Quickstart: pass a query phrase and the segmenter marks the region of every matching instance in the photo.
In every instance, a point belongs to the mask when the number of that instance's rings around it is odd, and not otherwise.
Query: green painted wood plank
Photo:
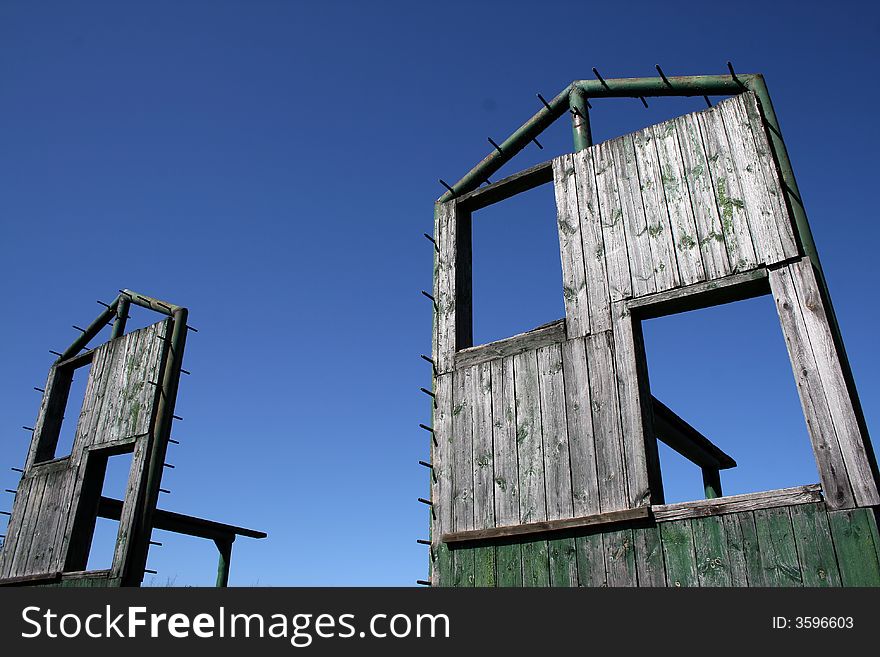
[[[802,578],[789,509],[785,507],[759,510],[754,512],[763,573],[766,586],[777,587],[802,586]]]
[[[633,536],[631,528],[603,533],[603,540],[606,564],[608,587],[636,587],[637,583]]]
[[[550,585],[554,587],[573,587],[578,585],[577,560],[575,538],[548,540]]]
[[[486,546],[473,549],[475,566],[474,581],[474,586],[481,587],[496,587],[496,581],[495,548],[492,546]]]
[[[511,544],[509,545],[498,545],[496,548],[496,579],[498,587],[523,587],[522,568],[522,552],[520,544]]]
[[[607,586],[606,570],[602,537],[601,533],[595,533],[584,536],[580,536],[575,539],[579,586],[586,587],[602,587]]]
[[[880,564],[877,557],[877,550],[875,546],[872,525],[876,523],[872,510],[864,508],[827,513],[835,548],[843,586],[851,587],[860,586],[880,586]]]
[[[548,587],[550,584],[549,573],[549,560],[547,540],[538,540],[522,543],[523,586],[528,587]]]
[[[692,520],[696,561],[699,582],[701,587],[729,587],[733,584],[730,569],[730,561],[724,524],[721,516],[706,516]]]
[[[454,579],[453,586],[458,587],[473,587],[475,567],[474,562],[474,550],[470,548],[452,550]]]
[[[760,567],[760,560],[757,554],[757,540],[755,535],[753,541],[749,541],[746,536],[753,536],[755,533],[753,516],[749,513],[739,513],[737,514],[727,514],[720,517],[723,523],[727,545],[731,586],[738,587],[746,587],[750,585],[750,563],[756,564],[757,576],[761,578]],[[744,535],[743,528],[744,523],[750,524],[750,531],[747,527],[748,534]]]
[[[799,561],[804,585],[814,587],[840,586],[841,582],[826,512],[823,505],[815,504],[792,506],[790,511]]]
[[[690,519],[665,523],[660,524],[661,538],[666,568],[666,576],[667,586],[676,587],[694,587],[699,586],[699,579],[697,574],[695,553],[692,528]]]
[[[454,586],[454,575],[453,556],[448,546],[444,543],[440,543],[436,549],[436,558],[434,566],[437,570],[439,587],[449,587]]]
[[[655,527],[637,528],[633,530],[635,553],[635,561],[638,586],[643,587],[666,587],[665,568],[659,527]]]

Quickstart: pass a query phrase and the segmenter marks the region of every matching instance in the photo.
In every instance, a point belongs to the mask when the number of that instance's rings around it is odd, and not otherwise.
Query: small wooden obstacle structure
[[[232,545],[236,537],[266,538],[265,533],[157,509],[168,444],[173,441],[171,434],[176,399],[187,332],[188,309],[124,290],[105,310],[57,360],[50,369],[24,470],[16,492],[5,541],[0,552],[0,585],[75,586],[139,586],[144,578],[153,528],[214,540],[219,552],[217,586],[227,586]],[[75,370],[91,365],[70,455],[56,458],[56,449]],[[98,517],[120,521],[111,568],[107,570],[87,570],[88,558]],[[101,496],[108,458],[128,452],[133,455],[124,500]],[[142,329],[125,334],[126,321],[132,303],[163,314],[166,319]],[[93,349],[82,350],[111,321],[113,327],[109,341]]]
[[[435,206],[433,385],[434,407],[431,434],[431,585],[440,586],[681,586],[880,585],[880,539],[877,532],[878,478],[877,466],[809,226],[765,83],[759,74],[667,78],[658,67],[659,78],[575,81],[570,85],[504,142],[441,197]],[[650,393],[640,321],[765,294],[775,299],[821,481],[817,485],[724,497],[719,473],[736,462]],[[551,181],[555,189],[566,318],[492,344],[472,345],[471,226],[474,211]],[[617,97],[716,96],[730,97],[708,108],[593,146],[589,122],[590,100]],[[553,121],[567,112],[572,114],[575,151],[483,187],[478,186]],[[701,467],[708,500],[665,505],[656,441],[662,441]]]

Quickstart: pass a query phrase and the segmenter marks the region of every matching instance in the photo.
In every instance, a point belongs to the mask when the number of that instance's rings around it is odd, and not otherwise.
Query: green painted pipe
[[[592,146],[592,138],[587,97],[584,91],[578,87],[573,87],[570,93],[569,100],[569,106],[572,117],[572,128],[574,144],[574,150],[579,151],[584,150]]]
[[[116,314],[116,307],[119,301],[118,296],[85,330],[63,353],[56,362],[63,361],[76,355],[87,345],[89,341],[99,333]]]
[[[228,583],[231,565],[231,559],[232,547],[235,537],[233,536],[231,540],[214,540],[219,553],[217,575],[215,586],[221,588],[227,587]]]
[[[116,318],[114,322],[110,338],[112,340],[122,336],[124,334],[130,309],[130,302],[127,297],[121,296],[117,305],[116,312]]]

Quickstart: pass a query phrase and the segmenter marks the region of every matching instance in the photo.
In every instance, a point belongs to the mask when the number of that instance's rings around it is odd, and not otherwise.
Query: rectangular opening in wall
[[[742,494],[817,483],[819,477],[773,297],[765,296],[642,321],[651,393],[666,410],[654,405],[655,434],[661,439],[659,454],[666,503],[690,501],[717,496],[716,486],[708,485],[703,475],[708,463],[709,477],[721,461],[720,483],[723,495]]]
[[[109,569],[112,565],[119,528],[119,519],[98,517],[101,497],[125,501],[133,461],[132,444],[122,447],[105,450],[92,450],[87,452],[85,470],[65,567],[65,571],[98,570]]]
[[[86,394],[93,356],[94,352],[88,352],[67,360],[54,368],[46,394],[50,396],[46,401],[35,457],[36,463],[66,457],[71,454]]]
[[[472,263],[473,344],[478,345],[513,336],[561,318],[565,315],[555,196],[552,183],[546,183],[476,211],[472,214]]]

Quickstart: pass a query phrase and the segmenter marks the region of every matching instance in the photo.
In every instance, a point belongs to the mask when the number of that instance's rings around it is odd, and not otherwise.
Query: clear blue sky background
[[[19,427],[33,423],[50,356],[77,336],[71,325],[88,323],[121,286],[188,306],[199,333],[190,336],[178,411],[186,420],[176,426],[164,507],[269,531],[266,541],[239,540],[234,548],[233,585],[408,585],[425,576],[427,515],[415,498],[428,492],[426,473],[416,462],[428,456],[428,440],[417,424],[429,420],[429,367],[417,357],[430,350],[431,306],[418,292],[431,286],[431,249],[420,233],[430,232],[439,176],[452,183],[488,152],[487,135],[500,141],[538,109],[535,91],[549,97],[596,65],[605,77],[647,76],[659,62],[668,74],[724,73],[729,58],[740,72],[765,73],[827,272],[868,420],[877,431],[880,394],[877,377],[876,175],[878,88],[873,81],[880,40],[880,15],[870,3],[724,3],[450,2],[5,2],[0,3],[0,283],[4,307],[0,360],[0,488],[13,488],[29,435]],[[739,472],[724,477],[728,493],[817,481],[781,334],[768,298],[646,325],[653,392],[740,460]],[[563,316],[552,190],[544,188],[479,215],[475,230],[476,339],[498,338]],[[216,553],[209,542],[165,536],[149,562],[160,574],[146,583],[212,584]],[[701,107],[702,101],[656,100],[647,111],[635,99],[595,102],[593,130],[598,141]],[[570,130],[564,119],[504,169],[509,173],[571,149]],[[700,497],[698,473],[664,452],[663,464],[670,499]]]

